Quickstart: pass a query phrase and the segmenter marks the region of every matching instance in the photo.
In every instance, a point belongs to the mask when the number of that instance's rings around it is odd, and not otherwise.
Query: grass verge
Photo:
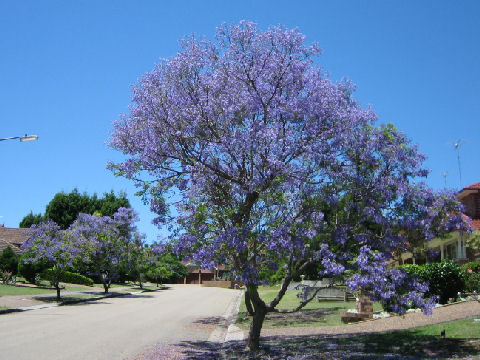
[[[319,302],[313,300],[300,311],[293,313],[268,313],[262,328],[294,327],[309,326],[327,326],[342,325],[340,317],[340,313],[356,307],[356,302],[330,301],[325,301]],[[299,291],[293,290],[288,290],[276,308],[281,309],[293,309],[300,304],[300,299],[296,296]],[[241,303],[237,320],[237,326],[245,330],[249,328],[251,317],[247,315],[244,298]],[[259,296],[266,302],[272,301],[276,297],[278,290],[273,292],[271,287],[259,287]],[[379,303],[374,303],[374,311],[379,311],[383,309]]]
[[[8,285],[0,284],[0,295],[8,296],[21,295],[31,295],[46,294],[50,294],[55,292],[55,290],[41,289],[33,287],[24,287]]]

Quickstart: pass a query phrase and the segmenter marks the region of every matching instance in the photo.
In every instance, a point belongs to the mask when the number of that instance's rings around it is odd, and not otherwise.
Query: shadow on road
[[[131,293],[130,294],[126,294],[116,297],[116,298],[121,299],[142,298],[151,298],[155,297],[153,295],[149,295],[141,293]]]
[[[223,318],[218,316],[219,317],[210,317],[199,319],[193,322],[195,324],[215,325],[219,325],[224,319]]]
[[[105,300],[112,298],[117,298],[119,299],[126,298],[130,299],[135,298],[153,298],[153,296],[141,293],[126,294],[124,293],[110,293],[110,296],[106,297],[103,297],[103,293],[96,299],[95,295],[99,296],[99,293],[89,293],[86,295],[93,295],[91,298],[80,295],[77,296],[73,295],[68,295],[63,297],[58,302],[56,296],[37,296],[32,298],[35,300],[40,301],[48,303],[57,303],[62,306],[71,305],[79,305],[100,304],[98,303],[107,304],[111,304]]]

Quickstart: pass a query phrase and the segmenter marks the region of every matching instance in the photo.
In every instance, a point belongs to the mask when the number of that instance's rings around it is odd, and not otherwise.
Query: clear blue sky
[[[224,22],[235,23],[242,19],[256,21],[262,29],[279,24],[300,28],[309,41],[317,41],[324,50],[319,62],[335,81],[347,77],[357,84],[356,98],[364,105],[372,104],[382,122],[392,122],[410,137],[428,157],[427,166],[432,172],[427,182],[434,188],[445,187],[442,173],[447,172],[446,187],[460,188],[456,153],[451,142],[461,138],[465,141],[460,150],[463,186],[480,181],[479,164],[480,146],[480,1],[339,1],[168,1],[0,1],[0,137],[39,134],[38,142],[0,141],[0,224],[14,228],[28,212],[41,213],[57,191],[69,192],[76,187],[82,192],[102,194],[112,189],[125,191],[141,218],[138,229],[147,234],[148,241],[154,241],[161,232],[150,223],[152,216],[139,199],[134,197],[135,188],[128,181],[114,177],[105,167],[108,160],[120,160],[122,155],[106,147],[113,120],[128,110],[131,86],[162,57],[170,57],[178,51],[178,41],[187,34],[196,33],[212,38],[216,26]]]

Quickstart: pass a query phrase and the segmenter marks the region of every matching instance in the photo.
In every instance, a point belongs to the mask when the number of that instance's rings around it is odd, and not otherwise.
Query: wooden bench
[[[317,295],[317,302],[324,301],[355,301],[355,296],[354,298],[353,294],[347,292],[344,296],[335,296],[321,295]]]

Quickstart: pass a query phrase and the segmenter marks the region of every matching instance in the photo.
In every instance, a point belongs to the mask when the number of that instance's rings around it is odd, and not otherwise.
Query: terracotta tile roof
[[[20,247],[28,238],[28,236],[24,234],[24,231],[28,229],[24,228],[12,228],[0,227],[0,240],[2,240],[17,246],[18,247]]]
[[[19,255],[21,254],[21,249],[18,247],[4,240],[0,239],[0,254],[5,248],[10,247],[11,247],[15,254]]]
[[[462,190],[480,190],[480,182],[475,183],[467,186]]]
[[[462,218],[464,221],[469,223],[473,230],[480,230],[480,219],[472,219],[468,216],[466,214],[462,214]]]
[[[473,219],[475,220],[471,220],[470,224],[473,229],[476,230],[480,230],[480,219]]]

